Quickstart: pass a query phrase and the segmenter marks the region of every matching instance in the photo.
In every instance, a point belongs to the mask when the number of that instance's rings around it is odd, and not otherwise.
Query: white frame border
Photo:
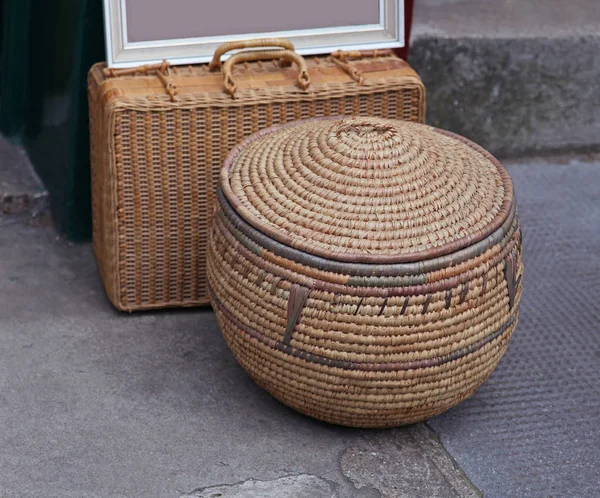
[[[216,48],[223,43],[231,41],[258,38],[282,37],[290,40],[295,45],[297,52],[303,55],[329,53],[339,49],[344,50],[357,50],[405,47],[404,18],[404,0],[379,0],[380,19],[378,24],[361,25],[325,28],[313,28],[300,30],[220,36],[135,42],[127,42],[127,23],[126,0],[103,0],[106,49],[108,67],[123,68],[156,63],[166,59],[171,63],[177,65],[209,62]]]

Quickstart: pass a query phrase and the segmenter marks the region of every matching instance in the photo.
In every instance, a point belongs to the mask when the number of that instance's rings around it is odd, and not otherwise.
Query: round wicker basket
[[[464,138],[424,125],[373,118],[319,118],[273,127],[246,139],[229,154],[222,171],[217,205],[208,250],[208,280],[212,303],[225,339],[237,359],[259,385],[292,408],[324,421],[351,426],[386,427],[416,422],[443,412],[473,394],[495,368],[516,325],[522,286],[521,236],[511,180],[503,167],[487,152]]]

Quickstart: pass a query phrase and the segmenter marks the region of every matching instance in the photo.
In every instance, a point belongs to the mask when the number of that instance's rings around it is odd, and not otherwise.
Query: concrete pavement
[[[51,227],[32,227],[19,218],[5,217],[0,229],[0,494],[11,498],[229,497],[345,497],[468,498],[483,495],[488,498],[592,497],[598,489],[600,414],[600,308],[600,158],[537,160],[508,166],[515,182],[524,235],[525,280],[520,322],[506,355],[491,378],[470,400],[425,424],[385,431],[355,430],[323,424],[293,412],[253,384],[229,353],[210,310],[175,311],[123,314],[112,309],[104,294],[89,244],[73,245],[58,237]]]
[[[392,496],[409,496],[418,498],[475,497],[477,493],[445,451],[434,433],[424,425],[385,431],[359,431],[320,423],[292,411],[255,386],[235,361],[221,337],[212,311],[202,310],[123,314],[114,310],[103,293],[90,245],[72,245],[59,238],[51,227],[34,227],[5,218],[0,232],[0,496],[10,498],[146,498],[213,497],[291,497],[372,498]]]

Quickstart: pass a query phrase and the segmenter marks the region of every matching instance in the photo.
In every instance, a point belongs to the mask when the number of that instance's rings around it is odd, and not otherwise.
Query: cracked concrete
[[[0,135],[0,225],[5,224],[9,215],[18,215],[36,217],[47,214],[48,208],[48,193],[34,170],[26,153],[21,147],[10,143],[7,139]]]
[[[434,433],[421,423],[407,430],[395,431],[378,437],[374,434],[361,444],[352,444],[344,452],[341,458],[342,471],[358,489],[368,488],[375,489],[383,496],[404,496],[412,498],[476,498],[481,496],[477,489],[467,480],[461,470],[443,448]]]
[[[251,479],[237,484],[212,486],[183,495],[181,498],[303,498],[333,498],[337,496],[334,484],[322,478],[306,474],[283,477],[268,481],[262,481]]]

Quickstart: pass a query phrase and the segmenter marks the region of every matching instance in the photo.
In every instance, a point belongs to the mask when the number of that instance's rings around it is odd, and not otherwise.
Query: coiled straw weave
[[[257,383],[294,409],[327,422],[363,427],[386,427],[416,422],[440,413],[469,397],[495,368],[517,323],[522,281],[521,235],[511,180],[502,166],[484,150],[463,138],[422,125],[375,118],[324,118],[274,127],[249,137],[230,153],[222,172],[216,213],[208,246],[208,280],[212,303],[224,336],[234,355]]]

